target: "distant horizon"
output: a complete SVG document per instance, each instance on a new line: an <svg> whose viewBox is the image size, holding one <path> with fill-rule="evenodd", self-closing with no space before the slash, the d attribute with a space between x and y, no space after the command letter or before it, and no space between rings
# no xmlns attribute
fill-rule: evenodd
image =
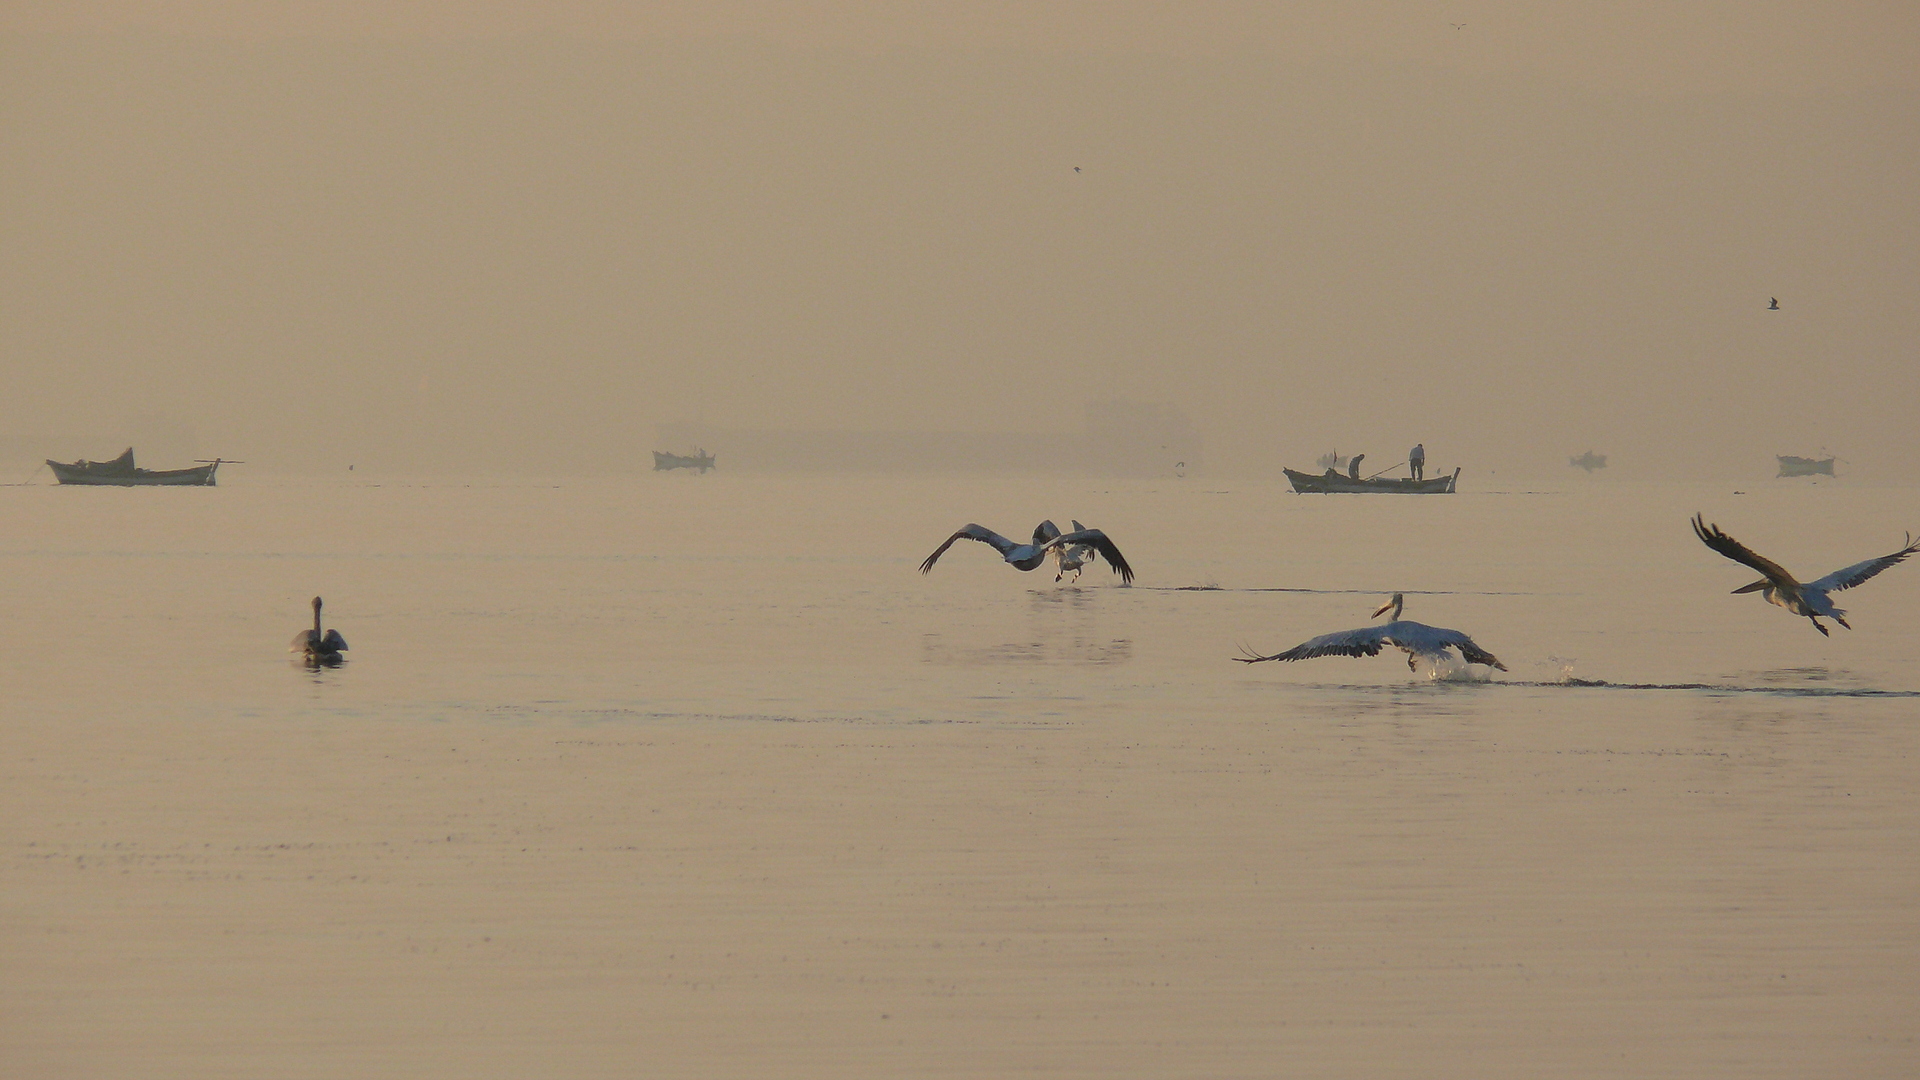
<svg viewBox="0 0 1920 1080"><path fill-rule="evenodd" d="M0 24L0 137L12 159L0 347L0 452L33 458L117 452L126 440L309 473L345 461L411 461L439 470L556 471L645 453L657 424L689 422L756 431L1022 433L1075 430L1089 400L1160 402L1189 416L1213 475L1271 475L1333 449L1400 455L1415 441L1469 471L1604 452L1611 467L1747 476L1748 463L1830 450L1867 477L1901 471L1920 395L1910 253L1920 244L1920 96L1880 62L1918 21L1863 4L1821 16L1743 13L1739 38L1667 38L1648 28L1703 27L1708 16L1627 5L1611 23L1570 4L1518 22L1492 11L1315 7L1267 18L1255 4L1187 11L1141 3L1090 29L1061 7L964 22L854 8L842 26L803 4L709 18L689 6L592 36L598 9L501 7L472 24L451 7L339 5L330 36L311 11L288 21L123 3L92 6L94 21L33 7Z"/></svg>

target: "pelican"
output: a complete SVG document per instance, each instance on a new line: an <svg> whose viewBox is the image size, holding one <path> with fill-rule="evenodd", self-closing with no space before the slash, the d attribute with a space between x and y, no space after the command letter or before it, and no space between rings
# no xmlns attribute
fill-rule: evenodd
<svg viewBox="0 0 1920 1080"><path fill-rule="evenodd" d="M925 575L955 541L964 538L987 543L1000 552L1007 563L1022 571L1030 571L1041 565L1051 553L1057 558L1060 568L1056 581L1069 569L1077 572L1097 554L1106 558L1113 570L1121 575L1124 583L1132 583L1133 571L1119 550L1101 530L1084 528L1076 521L1074 531L1062 534L1050 520L1036 526L1031 544L1019 544L980 525L970 523L954 533L921 564L920 571Z"/></svg>
<svg viewBox="0 0 1920 1080"><path fill-rule="evenodd" d="M1831 633L1819 620L1823 615L1850 630L1844 610L1835 607L1829 593L1857 586L1920 550L1909 533L1904 548L1891 554L1863 561L1836 571L1809 583L1802 584L1776 563L1756 554L1712 524L1705 523L1702 515L1697 513L1692 522L1695 533L1708 547L1724 556L1761 572L1763 579L1734 590L1735 594L1761 591L1768 602L1781 606L1794 615L1807 617L1824 637Z"/></svg>
<svg viewBox="0 0 1920 1080"><path fill-rule="evenodd" d="M314 615L313 628L296 632L290 646L290 652L303 653L309 664L337 665L345 659L341 654L349 649L345 640L337 630L329 629L322 633L321 622L322 598L315 596L312 601Z"/></svg>
<svg viewBox="0 0 1920 1080"><path fill-rule="evenodd" d="M1068 571L1073 572L1076 584L1085 566L1097 560L1097 552L1091 543L1076 543L1052 548L1052 552L1057 564L1056 582L1060 582ZM1049 519L1036 528L1036 537L1044 535L1048 541L1061 534ZM1074 519L1072 523L1074 533L1086 532L1086 527Z"/></svg>
<svg viewBox="0 0 1920 1080"><path fill-rule="evenodd" d="M1277 660L1292 661L1330 655L1373 656L1380 653L1384 645L1391 644L1407 652L1409 670L1417 670L1416 661L1423 656L1437 662L1448 658L1446 650L1454 646L1468 663L1487 665L1503 671L1508 670L1495 656L1476 645L1467 635L1459 631L1400 619L1404 595L1395 592L1390 600L1373 613L1374 618L1391 611L1389 622L1380 625L1333 633L1314 638L1283 652L1271 655L1253 655L1233 658L1248 663Z"/></svg>

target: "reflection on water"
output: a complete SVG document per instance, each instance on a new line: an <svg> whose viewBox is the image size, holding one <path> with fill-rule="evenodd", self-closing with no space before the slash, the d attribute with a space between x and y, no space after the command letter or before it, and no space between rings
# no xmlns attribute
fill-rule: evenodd
<svg viewBox="0 0 1920 1080"><path fill-rule="evenodd" d="M1822 666L1803 666L1764 669L1745 677L1754 682L1767 685L1797 686L1810 683L1829 684L1850 689L1868 689L1865 679L1848 669Z"/></svg>
<svg viewBox="0 0 1920 1080"><path fill-rule="evenodd" d="M990 643L954 642L941 632L922 635L921 660L926 663L982 666L1008 664L1107 665L1128 663L1133 657L1134 642L1129 638L1115 637L1100 632L1100 588L1068 586L1058 588L1029 590L1026 608L1027 628L1019 640Z"/></svg>

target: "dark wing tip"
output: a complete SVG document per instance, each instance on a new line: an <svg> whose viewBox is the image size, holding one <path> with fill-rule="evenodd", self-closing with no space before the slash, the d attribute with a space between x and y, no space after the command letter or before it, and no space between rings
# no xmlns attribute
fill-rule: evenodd
<svg viewBox="0 0 1920 1080"><path fill-rule="evenodd" d="M1360 644L1345 643L1316 646L1311 644L1303 644L1276 655L1273 659L1289 662L1326 656L1342 656L1363 657L1377 655L1380 650L1377 646L1370 650Z"/></svg>
<svg viewBox="0 0 1920 1080"><path fill-rule="evenodd" d="M920 567L921 574L927 574L942 555L959 539L965 537L989 542L986 537L978 534L996 535L976 524L970 523L951 535L923 561Z"/></svg>
<svg viewBox="0 0 1920 1080"><path fill-rule="evenodd" d="M1097 534L1097 539L1093 545L1096 551L1107 560L1111 568L1121 576L1124 584L1131 584L1135 576L1131 566L1115 544L1105 534L1095 530L1088 530Z"/></svg>

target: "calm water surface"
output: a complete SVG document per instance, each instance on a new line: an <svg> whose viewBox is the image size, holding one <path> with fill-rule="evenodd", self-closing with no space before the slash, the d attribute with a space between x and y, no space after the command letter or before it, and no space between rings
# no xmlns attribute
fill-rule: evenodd
<svg viewBox="0 0 1920 1080"><path fill-rule="evenodd" d="M1841 597L1855 628L1830 637L1737 588L1755 575L1700 546L1686 524L1695 509L1806 579L1891 549L1920 522L1920 493L1906 488L1570 485L1564 490L1392 499L1293 496L1271 482L728 476L324 483L239 477L213 490L0 488L5 899L0 1050L18 1076L1008 1076L1902 1076L1920 1069L1917 743L1920 568L1904 565ZM1394 590L1407 593L1406 617L1469 631L1509 672L1410 672L1399 656L1243 666L1229 658L1358 625ZM1022 537L1043 517L1106 528L1139 571L1132 589L1097 565L1076 586L1010 570L985 545L959 544L924 578L918 561L968 520ZM317 592L353 648L341 669L307 672L283 651Z"/></svg>

